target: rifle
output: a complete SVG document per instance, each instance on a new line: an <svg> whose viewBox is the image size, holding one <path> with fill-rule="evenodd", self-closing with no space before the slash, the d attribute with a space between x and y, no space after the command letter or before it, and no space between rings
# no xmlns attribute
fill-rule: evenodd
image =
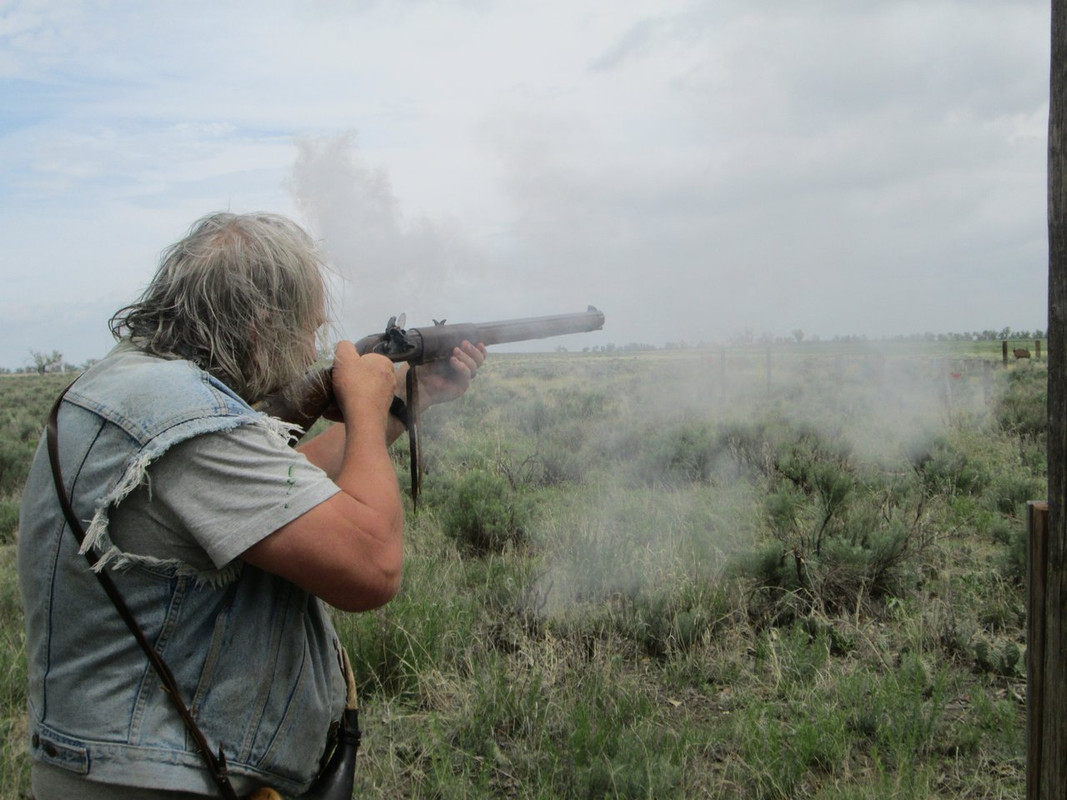
<svg viewBox="0 0 1067 800"><path fill-rule="evenodd" d="M429 327L405 329L403 316L390 318L383 333L366 336L354 343L358 354L379 353L396 362L410 363L406 384L407 402L395 400L391 411L407 423L411 463L411 495L415 503L421 482L420 437L418 414L418 390L414 367L450 358L455 347L465 341L490 345L539 339L568 334L588 332L602 329L605 317L601 311L591 306L584 312L478 323L447 324L443 319ZM256 407L262 412L307 430L334 401L330 366L312 369L296 383L261 401Z"/></svg>

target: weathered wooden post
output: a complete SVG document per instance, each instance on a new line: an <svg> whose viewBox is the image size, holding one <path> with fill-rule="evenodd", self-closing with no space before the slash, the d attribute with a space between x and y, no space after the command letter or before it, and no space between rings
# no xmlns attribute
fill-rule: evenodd
<svg viewBox="0 0 1067 800"><path fill-rule="evenodd" d="M1055 709L1050 709L1046 701L1043 664L1046 656L1046 578L1048 542L1048 503L1043 501L1028 502L1028 540L1026 566L1027 582L1027 755L1028 800L1038 800L1037 778L1042 772L1042 745L1045 710L1056 713Z"/></svg>
<svg viewBox="0 0 1067 800"><path fill-rule="evenodd" d="M1048 307L1048 387L1047 402L1048 424L1048 527L1043 566L1036 565L1030 580L1041 583L1044 619L1028 646L1029 689L1037 689L1041 696L1028 698L1030 725L1028 732L1027 800L1061 800L1067 797L1067 685L1064 654L1067 643L1064 628L1065 605L1067 601L1067 575L1064 570L1067 553L1067 369L1067 165L1067 0L1051 0L1051 50L1048 143L1048 238L1049 250Z"/></svg>

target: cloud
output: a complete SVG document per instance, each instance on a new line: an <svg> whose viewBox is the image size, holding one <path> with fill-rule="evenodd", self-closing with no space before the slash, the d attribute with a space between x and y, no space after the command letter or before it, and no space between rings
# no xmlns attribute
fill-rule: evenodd
<svg viewBox="0 0 1067 800"><path fill-rule="evenodd" d="M652 7L638 0L411 3L269 2L256 8L194 0L182 5L52 1L8 3L0 13L0 227L6 246L0 268L26 309L84 292L85 274L96 272L100 296L128 297L164 247L204 213L219 209L290 212L314 224L350 277L344 314L357 333L402 310L414 324L432 317L497 318L577 310L592 302L609 314L605 341L711 340L749 329L787 335L794 327L822 336L1042 326L1045 316L1045 174L1049 32L1046 3L930 0L900 2L673 0ZM4 350L0 335L0 365L22 353Z"/></svg>
<svg viewBox="0 0 1067 800"><path fill-rule="evenodd" d="M515 208L514 257L529 265L550 264L548 275L606 286L627 320L644 320L630 329L658 339L675 330L690 340L721 337L732 327L787 332L794 323L824 335L853 332L878 334L920 329L968 329L990 314L1041 324L1044 142L1038 125L1045 101L1040 77L1047 54L1034 41L1038 3L1009 14L1003 6L983 5L964 15L957 4L818 4L827 14L797 3L756 10L746 4L703 3L686 6L676 15L638 21L595 59L587 77L564 96L529 97L500 110L489 130L508 200ZM989 292L1002 279L996 264L1033 279L1034 292L1011 297Z"/></svg>

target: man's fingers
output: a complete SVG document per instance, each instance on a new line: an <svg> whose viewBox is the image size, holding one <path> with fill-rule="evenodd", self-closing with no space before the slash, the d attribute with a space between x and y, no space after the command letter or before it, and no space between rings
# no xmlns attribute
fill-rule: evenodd
<svg viewBox="0 0 1067 800"><path fill-rule="evenodd" d="M454 366L458 368L462 365L470 373L470 377L473 378L478 369L484 362L486 355L485 345L480 345L476 346L465 340L460 346L454 349L452 360Z"/></svg>

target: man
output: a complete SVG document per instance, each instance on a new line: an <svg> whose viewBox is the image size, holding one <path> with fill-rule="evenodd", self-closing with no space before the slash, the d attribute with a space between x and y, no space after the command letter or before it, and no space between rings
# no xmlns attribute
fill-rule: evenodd
<svg viewBox="0 0 1067 800"><path fill-rule="evenodd" d="M341 423L293 450L287 425L257 412L251 406L301 376L315 358L317 333L328 317L323 260L309 237L295 223L274 215L214 214L199 221L185 238L164 252L159 269L139 300L112 318L116 349L73 383L57 412L58 456L65 489L77 519L87 523L83 547L113 581L148 642L170 667L185 705L213 751L223 752L230 782L239 796L267 784L291 796L304 792L314 779L345 703L340 645L321 600L345 612L375 608L389 601L399 589L403 557L403 506L388 446L405 428L389 409L406 372L381 355L359 356L350 342L337 344L331 376ZM18 570L27 626L30 750L35 798L179 798L221 794L157 674L87 564L62 512L43 440L23 494L18 551ZM441 368L419 368L420 397L426 406L462 395L485 356L485 348L465 342Z"/></svg>

